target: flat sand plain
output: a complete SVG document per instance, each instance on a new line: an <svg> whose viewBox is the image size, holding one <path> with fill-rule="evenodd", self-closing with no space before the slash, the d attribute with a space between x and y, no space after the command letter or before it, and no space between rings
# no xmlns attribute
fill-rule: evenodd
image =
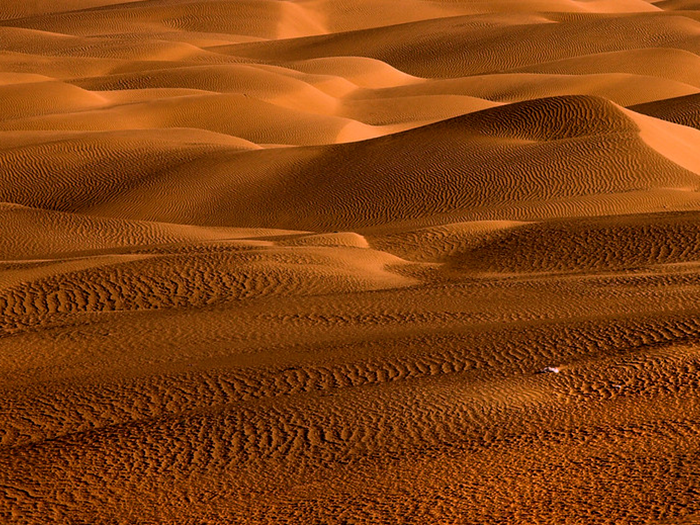
<svg viewBox="0 0 700 525"><path fill-rule="evenodd" d="M208 0L0 0L0 522L10 524L323 524L700 524L700 2L689 0Z"/></svg>

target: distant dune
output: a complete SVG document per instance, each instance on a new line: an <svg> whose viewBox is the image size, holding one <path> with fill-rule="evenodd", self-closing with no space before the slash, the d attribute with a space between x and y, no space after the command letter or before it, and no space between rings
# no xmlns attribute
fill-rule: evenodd
<svg viewBox="0 0 700 525"><path fill-rule="evenodd" d="M700 2L685 0L342 0L35 0L0 4L0 445L0 522L11 524L558 524L700 524Z"/></svg>

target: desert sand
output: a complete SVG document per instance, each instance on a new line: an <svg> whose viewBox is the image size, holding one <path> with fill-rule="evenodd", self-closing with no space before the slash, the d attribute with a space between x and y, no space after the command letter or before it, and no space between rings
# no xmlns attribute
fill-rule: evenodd
<svg viewBox="0 0 700 525"><path fill-rule="evenodd" d="M700 524L700 2L685 0L0 0L0 524L326 524Z"/></svg>

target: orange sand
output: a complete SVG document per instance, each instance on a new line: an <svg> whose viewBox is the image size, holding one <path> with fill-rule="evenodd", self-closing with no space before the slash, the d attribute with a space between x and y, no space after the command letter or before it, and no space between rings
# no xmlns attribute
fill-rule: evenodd
<svg viewBox="0 0 700 525"><path fill-rule="evenodd" d="M4 0L0 5L0 522L11 524L665 524L700 523L700 5L689 0L206 0Z"/></svg>

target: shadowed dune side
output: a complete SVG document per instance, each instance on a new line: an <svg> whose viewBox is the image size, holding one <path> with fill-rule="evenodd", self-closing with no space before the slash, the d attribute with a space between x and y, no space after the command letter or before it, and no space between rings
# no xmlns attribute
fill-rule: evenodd
<svg viewBox="0 0 700 525"><path fill-rule="evenodd" d="M234 154L258 147L243 140L191 130L132 130L128 132L60 133L47 132L35 134L21 134L10 140L18 142L16 146L3 151L0 167L3 175L2 184L8 192L3 194L2 201L61 211L76 210L87 202L108 201L138 185L149 185L173 168L184 165L196 159L206 158L216 151L223 151Z"/></svg>
<svg viewBox="0 0 700 525"><path fill-rule="evenodd" d="M529 204L535 210L551 201L588 197L590 203L579 206L575 216L601 211L590 207L596 198L670 188L697 189L698 176L650 147L640 135L639 125L618 107L602 99L590 97L560 97L518 103L477 112L413 130L366 141L322 147L239 152L195 146L177 151L180 158L164 157L154 145L153 160L144 163L145 151L132 159L124 147L107 150L94 149L94 160L84 167L72 166L70 178L63 175L53 183L66 183L64 191L51 186L27 188L27 178L42 170L42 150L20 149L5 155L9 172L0 189L1 199L33 207L169 222L186 222L203 225L278 228L298 230L349 230L408 220L419 221L441 214L494 213L517 204ZM71 162L65 145L52 144L52 165L63 155ZM170 196L158 210L149 205L154 193ZM197 199L188 188L205 188L206 199ZM115 179L111 167L119 162L120 179ZM683 147L678 161L686 166ZM99 166L105 176L95 176ZM620 211L633 212L634 206Z"/></svg>
<svg viewBox="0 0 700 525"><path fill-rule="evenodd" d="M0 50L0 65L3 70L28 74L40 74L49 78L65 80L77 77L102 76L119 70L134 71L140 71L164 64L157 61L133 61L118 59L84 58L45 56L35 54Z"/></svg>
<svg viewBox="0 0 700 525"><path fill-rule="evenodd" d="M78 12L69 12L35 16L14 20L3 21L3 25L16 26L52 32L79 35L100 34L104 35L140 32L146 34L161 31L194 31L263 38L289 38L326 32L321 23L312 15L296 4L269 0L217 0L203 3L194 1L178 2L143 2L125 3Z"/></svg>
<svg viewBox="0 0 700 525"><path fill-rule="evenodd" d="M241 151L262 149L258 145L240 138L215 133L204 130L177 128L158 129L154 128L145 130L103 131L98 132L49 130L37 131L18 131L0 132L1 139L0 150L10 153L14 150L21 148L55 148L57 155L61 148L61 142L93 144L103 139L106 144L105 149L109 149L110 144L114 141L113 147L119 147L123 143L135 143L140 141L143 146L154 145L159 145L163 147L181 145L194 146L225 147L234 151ZM65 151L66 156L71 152Z"/></svg>
<svg viewBox="0 0 700 525"><path fill-rule="evenodd" d="M478 17L457 17L419 22L359 31L303 38L287 42L267 42L213 47L211 51L244 58L272 61L296 61L336 56L363 56L383 61L400 70L419 77L446 78L501 72L511 69L584 55L626 50L664 47L694 51L700 47L700 23L689 18L662 13L628 16L592 16L571 17L551 15L534 18L530 15L508 15L494 24L480 23ZM428 61L417 58L427 55L435 58Z"/></svg>
<svg viewBox="0 0 700 525"><path fill-rule="evenodd" d="M206 228L177 224L125 221L109 218L102 218L34 209L12 204L0 204L0 224L4 234L0 239L0 258L3 262L74 257L82 257L101 252L108 254L126 248L144 249L151 246L197 243L272 236L289 235L294 232L274 230L219 228Z"/></svg>
<svg viewBox="0 0 700 525"><path fill-rule="evenodd" d="M617 73L582 75L566 75L519 73L503 73L491 75L476 75L463 78L434 80L424 83L377 90L371 93L359 91L348 96L349 100L368 98L390 98L412 96L437 96L452 95L476 97L502 103L515 102L554 96L577 95L588 95L606 98L620 105L626 106L666 97L665 94L674 93L680 95L697 93L698 87L663 78ZM641 91L637 88L643 82L647 89Z"/></svg>
<svg viewBox="0 0 700 525"><path fill-rule="evenodd" d="M278 106L272 103L235 93L231 94L203 94L166 97L150 101L119 105L103 110L87 111L66 115L51 115L43 117L11 120L0 123L0 131L19 130L51 130L84 131L119 130L162 128L193 128L238 137L258 144L279 144L308 145L334 143L344 129L351 125L356 129L355 136L350 140L358 140L382 135L382 131L346 118L319 114Z"/></svg>
<svg viewBox="0 0 700 525"><path fill-rule="evenodd" d="M71 33L59 33L21 27L9 27L0 22L0 34L7 43L3 47L3 52L16 52L44 57L70 58L67 64L83 59L120 60L127 62L136 61L158 61L171 62L184 60L203 61L216 59L217 56L186 41L168 40L149 35L142 38L127 37L119 35L111 36L77 36Z"/></svg>
<svg viewBox="0 0 700 525"><path fill-rule="evenodd" d="M692 11L698 11L698 6L696 0L661 0L653 4L661 9L669 11L683 11L687 10Z"/></svg>
<svg viewBox="0 0 700 525"><path fill-rule="evenodd" d="M495 18L498 14L550 12L615 13L640 12L654 12L660 9L643 0L635 0L613 1L609 0L581 2L564 0L528 0L517 2L510 0L501 0L488 2L468 0L430 2L422 0L412 0L403 2L400 10L396 10L396 4L388 0L356 0L352 2L331 2L324 0L305 0L302 4L308 9L320 13L326 21L326 25L331 32L338 32L382 26L461 15L472 15L487 14Z"/></svg>
<svg viewBox="0 0 700 525"><path fill-rule="evenodd" d="M656 275L641 283L629 277L601 278L584 283L571 279L519 283L498 281L455 287L447 296L428 290L399 289L352 296L303 298L290 305L248 303L244 309L167 312L131 312L109 322L110 314L83 326L46 328L54 337L46 350L72 384L41 382L8 390L7 396L27 417L3 420L2 479L27 488L61 519L69 516L100 520L106 509L113 519L127 521L129 511L153 519L223 515L269 523L283 519L332 521L338 509L348 508L352 518L369 522L386 499L427 520L435 513L434 501L447 502L438 519L454 521L465 515L489 523L519 518L515 512L492 513L517 500L519 513L562 520L619 508L622 500L594 490L595 501L581 500L580 491L562 471L580 464L576 475L592 488L609 478L613 488L622 491L636 477L645 489L623 500L637 511L659 515L656 501L674 497L693 484L693 460L675 465L672 483L657 481L669 463L658 456L664 449L688 442L697 432L694 403L687 400L697 392L698 351L692 346L700 330L697 309L686 304L697 291L696 273L676 282ZM226 337L203 346L195 333L232 335L249 323L269 327L253 352L234 354ZM72 374L58 365L71 357L85 363L101 362L121 372L112 376ZM26 332L3 340L5 351L19 355L37 341L37 333ZM9 509L21 516L33 512L33 497L11 489ZM542 496L556 489L560 504L553 510L532 499L533 484ZM455 477L469 481L468 490L478 505L453 495ZM289 334L327 335L319 344L289 344ZM143 341L161 340L161 356L148 344L154 362L142 361ZM419 490L419 506L403 506L406 490ZM561 365L561 374L535 373L553 362ZM91 487L76 503L69 503L76 486ZM346 325L354 327L354 338L336 341ZM90 476L98 472L109 482L90 485ZM16 374L23 378L33 371L31 360ZM443 309L446 303L457 305L451 319ZM406 325L415 323L423 330L407 334ZM600 456L615 458L601 471ZM124 353L136 355L137 364L124 359ZM179 370L168 360L183 358ZM361 490L362 499L343 500ZM52 484L31 481L38 474ZM472 483L463 470L479 475ZM401 477L386 481L387 470ZM508 482L508 474L528 481ZM59 406L50 399L61 391ZM271 486L282 496L266 494ZM693 498L685 509L697 509ZM205 358L199 363L188 351ZM679 407L687 418L676 418Z"/></svg>
<svg viewBox="0 0 700 525"><path fill-rule="evenodd" d="M390 97L348 98L343 101L337 113L369 125L378 126L392 126L399 125L397 132L402 127L418 127L427 124L498 106L498 103L476 97L460 95L441 94L429 95L403 96Z"/></svg>
<svg viewBox="0 0 700 525"><path fill-rule="evenodd" d="M515 275L532 273L543 274L559 273L568 275L616 272L644 275L648 271L662 267L670 273L681 267L694 268L700 261L698 212L665 213L582 218L578 219L566 218L526 223L513 221L480 221L464 223L455 223L385 234L380 233L368 235L368 240L373 247L411 261L445 263L441 270L447 277L467 276L493 277L497 274Z"/></svg>
<svg viewBox="0 0 700 525"><path fill-rule="evenodd" d="M30 2L14 2L0 8L0 20L6 20L47 14L48 13L64 13L68 11L76 11L89 8L107 6L117 4L125 4L131 2L137 2L143 0L37 0Z"/></svg>
<svg viewBox="0 0 700 525"><path fill-rule="evenodd" d="M449 223L415 229L403 228L397 232L386 231L378 233L371 233L367 235L370 245L377 249L391 253L409 261L443 263L486 243L491 239L503 236L510 229L524 226L529 223L516 221L474 221L472 222Z"/></svg>
<svg viewBox="0 0 700 525"><path fill-rule="evenodd" d="M424 80L408 75L390 66L384 62L364 57L350 57L330 57L285 64L289 68L312 74L327 75L334 75L348 80L360 87L369 88L380 88L419 83Z"/></svg>
<svg viewBox="0 0 700 525"><path fill-rule="evenodd" d="M700 228L697 213L665 214L554 221L522 226L514 229L499 230L498 235L486 240L481 239L479 245L461 253L455 252L447 260L448 266L455 270L480 273L503 272L580 272L641 271L655 266L692 263L697 264L700 259Z"/></svg>
<svg viewBox="0 0 700 525"><path fill-rule="evenodd" d="M228 64L219 65L161 68L149 71L119 74L102 77L94 77L72 81L73 84L92 91L124 91L162 88L199 90L217 93L239 93L263 99L277 99L282 104L290 105L297 101L297 106L308 108L313 105L317 112L331 113L336 103L334 98L300 79L273 71L246 65Z"/></svg>
<svg viewBox="0 0 700 525"><path fill-rule="evenodd" d="M688 51L670 48L649 48L599 53L535 65L513 70L511 72L526 72L544 74L589 75L599 74L622 73L667 79L694 86L700 88L700 58L694 53Z"/></svg>
<svg viewBox="0 0 700 525"><path fill-rule="evenodd" d="M631 110L660 119L682 125L700 129L700 95L690 95L671 99L655 101L630 107Z"/></svg>
<svg viewBox="0 0 700 525"><path fill-rule="evenodd" d="M300 296L370 290L410 285L417 281L387 271L384 267L404 265L404 261L394 256L361 246L316 245L276 248L269 242L237 240L224 243L193 244L171 247L142 248L135 252L109 258L106 265L96 258L93 268L71 271L64 268L55 275L8 287L0 291L1 330L5 335L53 324L65 314L181 308L197 308L252 298Z"/></svg>
<svg viewBox="0 0 700 525"><path fill-rule="evenodd" d="M61 82L45 82L35 83L25 83L0 86L0 110L3 116L3 123L18 118L29 118L42 115L61 113L68 113L103 107L107 101L99 95Z"/></svg>

